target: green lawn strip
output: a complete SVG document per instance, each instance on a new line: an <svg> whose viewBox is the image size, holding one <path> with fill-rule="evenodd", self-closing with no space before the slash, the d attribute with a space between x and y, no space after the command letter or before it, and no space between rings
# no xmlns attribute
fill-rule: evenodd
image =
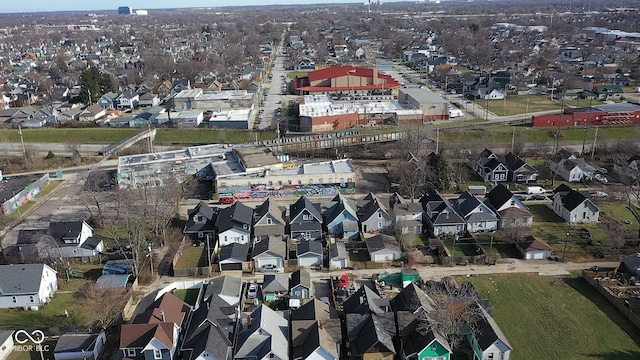
<svg viewBox="0 0 640 360"><path fill-rule="evenodd" d="M567 278L547 277L530 274L497 274L460 279L472 281L478 289L481 297L489 299L493 310L493 316L513 348L512 358L520 360L549 359L631 359L631 355L639 353L640 347L633 339L640 339L640 331L628 321L602 296L576 273ZM617 358L616 354L626 356Z"/></svg>
<svg viewBox="0 0 640 360"><path fill-rule="evenodd" d="M185 245L183 248L182 253L179 257L175 267L179 269L186 268L190 268L207 266L206 247L196 246L191 246Z"/></svg>
<svg viewBox="0 0 640 360"><path fill-rule="evenodd" d="M628 207L628 204L623 202L601 201L597 203L597 205L601 211L601 213L617 221L624 226L627 230L637 230L638 226L637 222ZM627 223L624 222L628 219Z"/></svg>
<svg viewBox="0 0 640 360"><path fill-rule="evenodd" d="M113 143L125 138L140 129L126 128L121 129L109 128L38 128L36 129L22 129L24 142L27 143L75 143L79 144L88 143ZM0 132L0 138L9 142L20 142L20 136L16 130L12 129L2 129Z"/></svg>
<svg viewBox="0 0 640 360"><path fill-rule="evenodd" d="M175 291L174 290L174 295L185 302L193 306L196 303L198 294L199 294L199 289L180 289Z"/></svg>
<svg viewBox="0 0 640 360"><path fill-rule="evenodd" d="M87 315L83 307L78 305L78 300L74 296L79 287L88 281L81 279L72 279L66 284L64 280L58 279L59 291L54 294L50 302L43 306L37 311L26 311L19 309L0 309L0 328L7 329L16 329L26 327L70 326L75 325L80 326L87 325ZM65 310L68 312L69 316L65 316Z"/></svg>
<svg viewBox="0 0 640 360"><path fill-rule="evenodd" d="M490 100L482 99L475 100L476 105L485 108L488 104L489 111L499 116L505 116L514 115L552 110L562 110L562 105L561 104L551 100L547 97L543 95L520 95L518 96L510 95L505 99Z"/></svg>
<svg viewBox="0 0 640 360"><path fill-rule="evenodd" d="M288 73L287 74L287 78L292 79L296 77L303 77L308 75L308 71L292 71Z"/></svg>

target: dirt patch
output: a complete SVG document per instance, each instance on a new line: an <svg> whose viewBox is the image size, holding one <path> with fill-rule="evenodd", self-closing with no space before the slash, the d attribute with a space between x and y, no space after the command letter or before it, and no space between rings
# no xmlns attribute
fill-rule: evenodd
<svg viewBox="0 0 640 360"><path fill-rule="evenodd" d="M387 165L388 161L384 160L354 160L352 161L356 171L356 189L357 193L365 194L371 192L375 194L380 193L388 193L390 188Z"/></svg>

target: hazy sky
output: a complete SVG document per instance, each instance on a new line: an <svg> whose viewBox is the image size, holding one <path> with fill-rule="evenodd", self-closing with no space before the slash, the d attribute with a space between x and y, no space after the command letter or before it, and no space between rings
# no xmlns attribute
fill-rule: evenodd
<svg viewBox="0 0 640 360"><path fill-rule="evenodd" d="M337 3L364 3L365 0L358 1L350 0L346 1L342 0L312 0L308 1L300 0L236 0L232 1L210 0L120 0L113 1L97 0L33 0L29 1L7 0L2 0L3 5L0 12L36 12L40 11L107 10L116 10L118 6L130 6L134 9L146 9L169 8L206 7L256 5L291 4ZM393 2L399 0L384 0L383 2Z"/></svg>

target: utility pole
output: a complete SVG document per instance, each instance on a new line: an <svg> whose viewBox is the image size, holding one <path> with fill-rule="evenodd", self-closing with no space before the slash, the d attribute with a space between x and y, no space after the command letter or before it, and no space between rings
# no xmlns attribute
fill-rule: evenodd
<svg viewBox="0 0 640 360"><path fill-rule="evenodd" d="M516 129L514 125L512 134L511 149L512 154L514 150L515 137Z"/></svg>
<svg viewBox="0 0 640 360"><path fill-rule="evenodd" d="M582 145L581 156L584 156L585 147L586 143L587 130L587 126L585 126L584 129L583 143Z"/></svg>
<svg viewBox="0 0 640 360"><path fill-rule="evenodd" d="M596 145L598 130L598 126L595 126L595 132L593 141L593 145L591 151L591 159L592 161L594 157L594 153Z"/></svg>
<svg viewBox="0 0 640 360"><path fill-rule="evenodd" d="M565 256L568 240L570 234L567 231L565 241L564 240L564 245L562 253L562 261L564 264L565 260Z"/></svg>
<svg viewBox="0 0 640 360"><path fill-rule="evenodd" d="M435 153L438 154L439 152L439 128L437 128L436 131L436 149Z"/></svg>
<svg viewBox="0 0 640 360"><path fill-rule="evenodd" d="M18 129L19 129L18 133L19 133L23 150L23 155L26 159L27 154L26 153L26 149L25 144L23 138L23 133L20 125L18 125Z"/></svg>
<svg viewBox="0 0 640 360"><path fill-rule="evenodd" d="M154 272L153 269L153 258L152 247L150 244L148 248L149 253L150 265L150 269L152 277L153 277Z"/></svg>

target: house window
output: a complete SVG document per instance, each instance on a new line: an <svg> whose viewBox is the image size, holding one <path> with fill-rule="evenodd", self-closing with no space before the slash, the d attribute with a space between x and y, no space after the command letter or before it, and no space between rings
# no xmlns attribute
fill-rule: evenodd
<svg viewBox="0 0 640 360"><path fill-rule="evenodd" d="M14 295L12 298L13 303L17 303L17 299Z"/></svg>
<svg viewBox="0 0 640 360"><path fill-rule="evenodd" d="M34 297L33 296L29 296L29 300L30 302L34 302Z"/></svg>
<svg viewBox="0 0 640 360"><path fill-rule="evenodd" d="M136 355L136 350L131 348L128 348L126 349L127 357L135 357Z"/></svg>
<svg viewBox="0 0 640 360"><path fill-rule="evenodd" d="M302 180L298 180L298 185L302 185Z"/></svg>
<svg viewBox="0 0 640 360"><path fill-rule="evenodd" d="M282 185L282 181L278 181L278 185Z"/></svg>
<svg viewBox="0 0 640 360"><path fill-rule="evenodd" d="M303 215L303 219L304 221L308 221L311 220L311 216L309 215L305 215L307 214Z"/></svg>
<svg viewBox="0 0 640 360"><path fill-rule="evenodd" d="M224 242L227 242L228 240L227 236L224 236Z"/></svg>
<svg viewBox="0 0 640 360"><path fill-rule="evenodd" d="M378 212L378 218L382 218L382 213L380 212Z"/></svg>
<svg viewBox="0 0 640 360"><path fill-rule="evenodd" d="M494 359L494 355L493 353L489 353L488 356L488 360L492 360Z"/></svg>
<svg viewBox="0 0 640 360"><path fill-rule="evenodd" d="M378 222L378 227L379 229L382 228L382 222Z"/></svg>
<svg viewBox="0 0 640 360"><path fill-rule="evenodd" d="M272 223L272 219L268 218L267 219L267 225L271 225Z"/></svg>
<svg viewBox="0 0 640 360"><path fill-rule="evenodd" d="M154 359L162 359L162 355L161 350L155 349L153 350L154 354Z"/></svg>
<svg viewBox="0 0 640 360"><path fill-rule="evenodd" d="M205 217L203 216L197 216L196 218L196 222L203 222L205 221Z"/></svg>
<svg viewBox="0 0 640 360"><path fill-rule="evenodd" d="M583 212L582 218L584 219L588 216L586 216L586 212L587 211Z"/></svg>

